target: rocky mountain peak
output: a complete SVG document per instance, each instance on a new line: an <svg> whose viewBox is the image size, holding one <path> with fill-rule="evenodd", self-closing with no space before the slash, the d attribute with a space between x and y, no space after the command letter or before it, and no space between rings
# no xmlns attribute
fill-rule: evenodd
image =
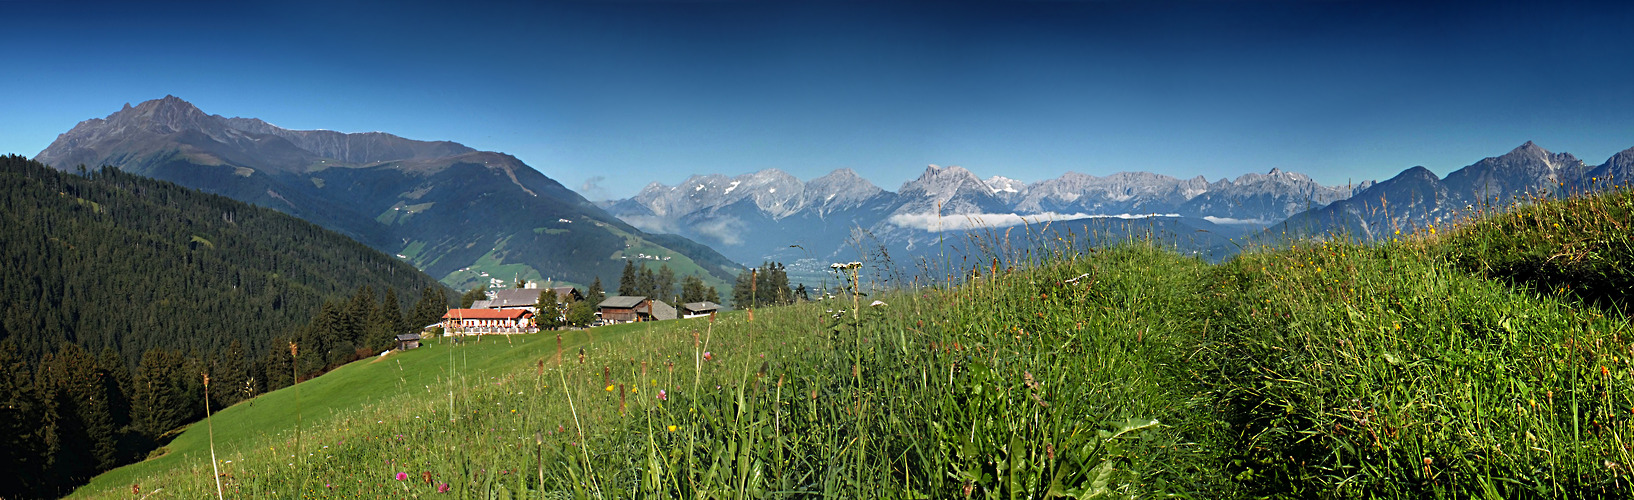
<svg viewBox="0 0 1634 500"><path fill-rule="evenodd" d="M218 119L206 114L190 103L172 95L168 95L163 98L144 102L134 108L124 109L109 116L108 121L118 124L146 126L156 133L164 134L187 130L208 130L222 128Z"/></svg>
<svg viewBox="0 0 1634 500"><path fill-rule="evenodd" d="M1511 161L1533 159L1546 159L1552 154L1540 146L1529 140L1522 145L1517 147L1505 154L1496 158L1503 160Z"/></svg>
<svg viewBox="0 0 1634 500"><path fill-rule="evenodd" d="M835 170L824 176L813 179L806 183L800 205L808 209L816 210L820 216L834 211L858 207L869 200L882 195L886 192L848 168Z"/></svg>
<svg viewBox="0 0 1634 500"><path fill-rule="evenodd" d="M903 184L898 192L905 195L914 192L927 196L942 198L949 197L962 190L970 190L987 191L986 186L977 176L968 170L958 166L941 167L933 164L927 166L926 170L916 179Z"/></svg>

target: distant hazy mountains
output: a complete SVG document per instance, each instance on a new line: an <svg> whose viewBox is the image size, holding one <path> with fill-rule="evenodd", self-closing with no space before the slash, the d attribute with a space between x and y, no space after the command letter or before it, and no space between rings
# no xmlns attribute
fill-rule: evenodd
<svg viewBox="0 0 1634 500"><path fill-rule="evenodd" d="M632 198L606 203L608 211L637 227L652 231L677 233L708 244L740 262L806 256L824 258L843 254L863 236L891 251L910 251L925 247L926 242L961 237L969 230L1046 223L1068 227L1099 221L1146 227L1157 220L1182 233L1209 232L1208 245L1224 243L1218 239L1259 229L1308 209L1322 207L1371 186L1371 182L1352 187L1320 185L1306 175L1277 170L1210 182L1201 177L1182 179L1145 172L1126 172L1099 177L1076 173L1029 184L999 176L982 179L965 168L932 166L894 192L883 190L846 168L806 182L774 168L740 176L698 175L674 187L653 182Z"/></svg>
<svg viewBox="0 0 1634 500"><path fill-rule="evenodd" d="M678 236L649 234L612 216L584 198L509 155L475 150L457 143L417 141L386 134L286 130L252 118L229 118L206 114L180 98L170 96L79 123L34 158L62 170L107 165L288 212L405 259L451 286L463 288L492 279L554 279L586 284L598 276L615 284L625 258L658 260L668 264L680 275L698 274L719 285L734 277L737 266L719 253Z"/></svg>
<svg viewBox="0 0 1634 500"><path fill-rule="evenodd" d="M1500 208L1530 196L1558 196L1602 189L1634 180L1634 148L1622 151L1598 166L1590 166L1569 153L1551 153L1530 141L1503 155L1486 158L1450 173L1443 179L1423 167L1414 167L1359 192L1351 198L1294 216L1271 231L1297 235L1329 233L1342 234L1368 240L1393 237L1397 231L1407 234L1484 209Z"/></svg>

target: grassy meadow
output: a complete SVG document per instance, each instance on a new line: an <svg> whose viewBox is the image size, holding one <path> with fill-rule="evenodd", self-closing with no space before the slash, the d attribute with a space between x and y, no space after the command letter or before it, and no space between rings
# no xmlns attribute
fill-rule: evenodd
<svg viewBox="0 0 1634 500"><path fill-rule="evenodd" d="M272 498L739 498L1458 497L1634 497L1627 440L1634 439L1634 347L1621 301L1634 260L1624 227L1634 223L1634 195L1613 194L1499 210L1469 224L1375 245L1311 241L1248 252L1217 266L1140 241L1107 248L1079 248L1065 238L1021 256L993 256L961 263L944 286L907 289L875 296L836 295L813 302L702 319L615 326L555 334L434 341L424 348L361 362L229 409L186 429L160 457L109 472L74 494L94 498L208 498Z"/></svg>

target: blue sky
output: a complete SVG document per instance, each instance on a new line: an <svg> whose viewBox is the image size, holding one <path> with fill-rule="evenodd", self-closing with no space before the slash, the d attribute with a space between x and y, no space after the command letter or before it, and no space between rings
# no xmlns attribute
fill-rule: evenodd
<svg viewBox="0 0 1634 500"><path fill-rule="evenodd" d="M416 139L442 139L511 154L591 198L628 196L650 181L674 184L695 173L737 174L777 167L805 180L847 167L892 191L930 164L966 166L981 176L1002 175L1032 182L1075 171L1096 175L1132 170L1215 179L1277 168L1305 172L1328 184L1384 178L1419 164L1442 174L1529 141L1597 163L1634 143L1634 8L1591 4L1298 1L805 2L593 1L523 5L483 3L65 2L1 0L0 153L35 154L80 120L108 115L124 105L174 94L213 114L261 118L285 128L388 132Z"/></svg>

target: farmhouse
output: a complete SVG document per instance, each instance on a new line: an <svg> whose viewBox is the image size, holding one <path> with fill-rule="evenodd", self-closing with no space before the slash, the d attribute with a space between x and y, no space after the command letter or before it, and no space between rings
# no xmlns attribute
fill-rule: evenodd
<svg viewBox="0 0 1634 500"><path fill-rule="evenodd" d="M709 301L704 301L700 302L693 302L683 304L680 309L680 315L684 318L693 318L707 316L711 316L720 309L720 305Z"/></svg>
<svg viewBox="0 0 1634 500"><path fill-rule="evenodd" d="M599 313L602 320L611 323L619 323L641 321L670 320L678 318L676 308L658 300L653 300L643 296L614 296L606 299L598 305Z"/></svg>
<svg viewBox="0 0 1634 500"><path fill-rule="evenodd" d="M420 346L421 337L420 334L414 333L407 334L401 334L396 336L396 349L402 351L416 348Z"/></svg>
<svg viewBox="0 0 1634 500"><path fill-rule="evenodd" d="M519 308L537 312L537 301L540 294L546 289L538 288L521 288L519 289L503 289L492 292L490 300L473 302L472 308L510 309ZM558 298L558 304L564 304L583 299L583 294L573 287L552 287Z"/></svg>
<svg viewBox="0 0 1634 500"><path fill-rule="evenodd" d="M518 309L451 309L443 316L445 333L449 335L468 334L490 334L531 333L537 331L530 321L534 314L529 310L517 308Z"/></svg>

